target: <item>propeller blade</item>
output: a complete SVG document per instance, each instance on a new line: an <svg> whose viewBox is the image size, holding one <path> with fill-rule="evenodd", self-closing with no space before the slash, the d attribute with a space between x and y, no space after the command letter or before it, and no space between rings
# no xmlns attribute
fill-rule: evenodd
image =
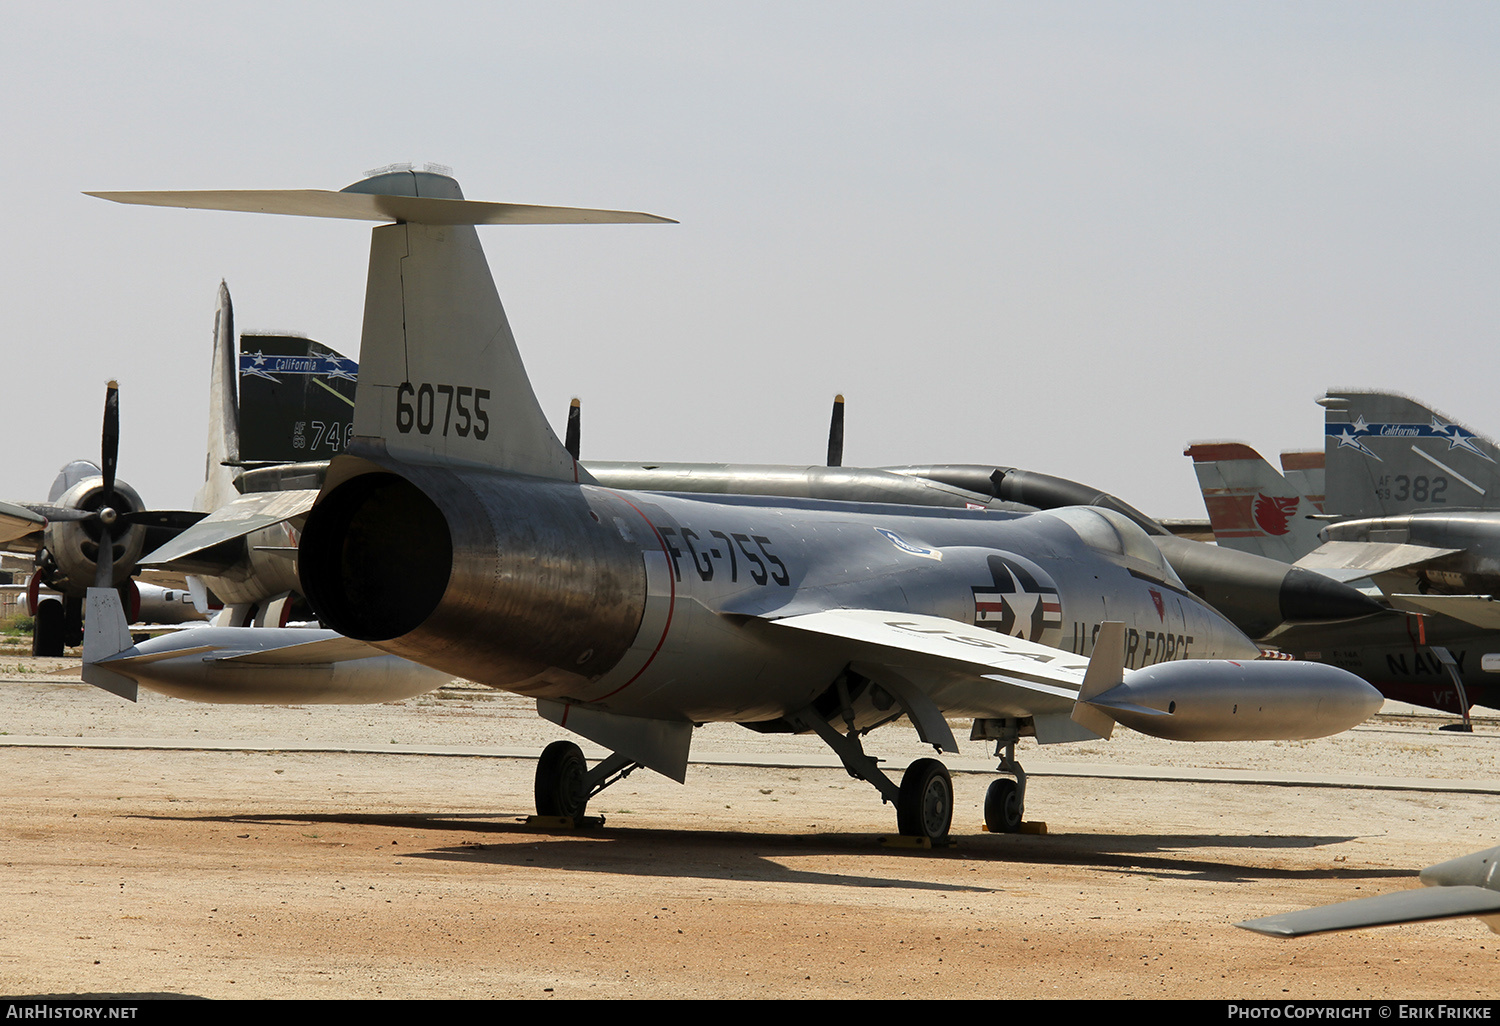
<svg viewBox="0 0 1500 1026"><path fill-rule="evenodd" d="M119 402L117 381L111 380L107 386L102 433L101 456L101 471L104 479L105 503L112 505L118 457L119 429Z"/></svg>
<svg viewBox="0 0 1500 1026"><path fill-rule="evenodd" d="M832 410L828 443L827 466L832 467L838 467L842 465L844 438L844 397L841 393L835 396Z"/></svg>
<svg viewBox="0 0 1500 1026"><path fill-rule="evenodd" d="M566 428L565 448L576 462L579 458L580 450L581 420L581 411L580 400L576 397L571 400Z"/></svg>
<svg viewBox="0 0 1500 1026"><path fill-rule="evenodd" d="M114 490L118 456L119 428L118 381L111 380L107 385L101 444L101 470L103 477L103 497L98 522L100 531L95 586L101 588L113 587L113 525L117 517L116 510L117 502Z"/></svg>

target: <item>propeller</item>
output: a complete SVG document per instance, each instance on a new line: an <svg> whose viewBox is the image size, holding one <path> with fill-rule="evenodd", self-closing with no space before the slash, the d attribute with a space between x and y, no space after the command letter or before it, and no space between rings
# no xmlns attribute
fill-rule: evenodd
<svg viewBox="0 0 1500 1026"><path fill-rule="evenodd" d="M844 438L844 397L841 393L835 396L832 410L828 443L827 466L832 467L838 467L842 465Z"/></svg>
<svg viewBox="0 0 1500 1026"><path fill-rule="evenodd" d="M102 480L95 499L87 502L91 508L53 503L27 504L27 508L43 516L51 525L79 524L87 534L65 543L49 536L45 551L81 544L83 558L89 558L88 547L97 542L98 550L94 562L92 585L99 587L113 587L116 540L128 529L137 526L153 529L163 529L169 534L178 533L202 519L207 514L196 511L169 511L134 509L140 501L127 486L117 484L118 449L120 433L118 383L110 380L107 387L101 437L101 457L98 471ZM63 574L81 585L75 564ZM51 586L60 586L57 580L44 580ZM53 559L61 557L61 551L53 553Z"/></svg>
<svg viewBox="0 0 1500 1026"><path fill-rule="evenodd" d="M100 532L95 586L101 588L111 587L113 574L113 529L121 517L116 507L118 500L115 490L119 436L119 401L117 380L110 380L107 385L101 439L101 469L103 480L101 505L95 512Z"/></svg>
<svg viewBox="0 0 1500 1026"><path fill-rule="evenodd" d="M565 447L575 462L579 459L580 449L581 419L581 407L580 400L575 397L571 401L567 419Z"/></svg>

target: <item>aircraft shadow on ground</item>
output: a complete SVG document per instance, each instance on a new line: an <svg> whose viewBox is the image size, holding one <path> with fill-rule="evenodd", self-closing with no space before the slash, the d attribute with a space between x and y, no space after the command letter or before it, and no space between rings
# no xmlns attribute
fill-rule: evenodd
<svg viewBox="0 0 1500 1026"><path fill-rule="evenodd" d="M1189 854L1195 849L1238 850L1246 853L1330 848L1356 839L1351 835L1289 836L1214 834L1174 835L1117 835L1077 833L1050 835L958 834L955 846L931 849L881 847L878 833L775 834L762 832L643 828L617 822L598 828L563 831L528 826L523 819L484 814L264 814L240 816L184 817L139 817L247 825L336 824L492 835L496 843L469 843L424 851L402 850L401 857L479 864L643 876L666 876L794 882L861 887L900 887L962 892L994 892L996 887L788 868L779 859L822 856L899 858L997 864L1075 866L1124 876L1145 875L1228 883L1258 881L1409 877L1410 870L1330 867L1282 868Z"/></svg>

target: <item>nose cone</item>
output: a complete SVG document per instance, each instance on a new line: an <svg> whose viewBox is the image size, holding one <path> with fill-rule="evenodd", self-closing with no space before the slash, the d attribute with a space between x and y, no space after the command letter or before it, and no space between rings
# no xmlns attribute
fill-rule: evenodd
<svg viewBox="0 0 1500 1026"><path fill-rule="evenodd" d="M1284 619L1290 621L1347 619L1382 612L1385 608L1368 596L1344 584L1322 574L1299 567L1293 567L1286 575L1282 582L1279 595L1281 612Z"/></svg>

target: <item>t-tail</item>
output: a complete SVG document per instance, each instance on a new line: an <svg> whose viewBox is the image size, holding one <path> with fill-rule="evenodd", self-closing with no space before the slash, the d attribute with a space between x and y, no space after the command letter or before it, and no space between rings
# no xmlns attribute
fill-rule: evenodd
<svg viewBox="0 0 1500 1026"><path fill-rule="evenodd" d="M1326 506L1329 513L1346 518L1389 516L1427 510L1500 509L1500 452L1493 441L1411 399L1391 392L1331 392L1318 402L1325 407Z"/></svg>
<svg viewBox="0 0 1500 1026"><path fill-rule="evenodd" d="M1320 521L1312 518L1320 512L1318 506L1281 475L1251 447L1238 443L1195 443L1184 452L1191 457L1217 543L1224 547L1293 563L1319 546Z"/></svg>
<svg viewBox="0 0 1500 1026"><path fill-rule="evenodd" d="M373 229L351 452L416 464L482 467L569 481L587 478L551 428L532 390L474 226L484 224L672 223L669 219L635 212L468 201L453 178L437 170L400 169L378 172L338 192L316 190L90 193L124 203L396 222Z"/></svg>

